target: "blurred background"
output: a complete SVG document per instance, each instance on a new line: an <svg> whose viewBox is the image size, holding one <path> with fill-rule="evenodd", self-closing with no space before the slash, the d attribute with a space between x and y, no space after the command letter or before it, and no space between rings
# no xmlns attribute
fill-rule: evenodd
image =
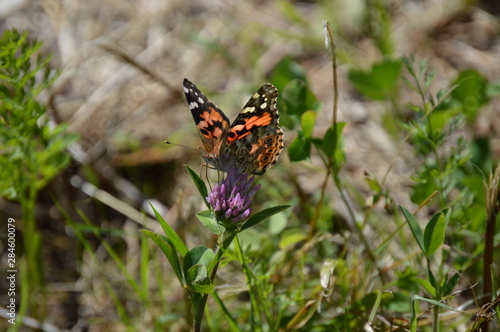
<svg viewBox="0 0 500 332"><path fill-rule="evenodd" d="M187 330L185 308L172 306L185 297L163 256L151 255L151 278L144 299L132 292L124 270L136 277L139 272L143 244L138 229L145 227L161 232L153 217L136 211L147 209L149 200L191 246L213 242L213 238L203 230L194 215L203 208L200 197L184 169L185 163L197 172L203 164L199 154L189 149L165 144L166 140L196 149L201 143L182 90L182 80L187 77L232 120L253 93L267 81L282 89L288 77L306 77L308 87L322 104L316 119L314 135L322 138L332 122L333 92L332 63L325 50L323 19L333 27L337 55L339 99L338 120L347 122L343 135L346 160L341 174L349 191L353 193L357 214L363 215L363 202L370 200L372 190L365 180L366 171L379 179L392 167L383 186L397 204L415 208L411 195L412 177L420 160L395 132L399 122L412 118L406 104L421 102L420 96L400 82L391 98L371 98L353 83L352 71L369 72L377 62L413 54L418 61L425 59L436 74L430 93L451 86L461 71L473 69L490 82L500 81L500 7L497 1L424 0L420 1L365 0L347 1L271 1L209 0L205 1L147 0L137 1L97 0L0 0L0 31L13 28L28 32L28 39L43 41L40 54L53 54L50 65L61 73L50 90L40 96L48 106L49 117L56 123L67 123L69 131L80 137L68 150L70 164L40 192L35 209L36 225L42 236L40 259L44 262L46 289L44 320L61 329L76 331ZM290 225L307 233L307 222L325 178L320 156L313 150L310 159L291 163L287 149L298 133L284 127L285 147L277 165L257 180L264 188L256 206L292 204L291 210L271 220L276 235ZM467 138L487 138L493 161L500 157L500 106L498 98L491 98L471 125L460 132ZM343 233L348 213L332 181L325 186L330 209L323 218L336 226L324 226L331 234ZM244 302L244 278L239 269L223 268L220 284L229 285L225 292L239 295L238 301ZM0 197L0 215L22 220L21 209L17 202ZM68 219L82 226L85 241L79 240ZM249 233L247 242L266 248L258 234ZM101 242L107 242L115 251L118 258L111 257ZM380 216L378 232L383 232L386 218ZM436 210L431 207L423 212L431 216ZM385 206L375 206L375 210L383 214ZM117 259L124 263L123 270L117 267Z"/></svg>

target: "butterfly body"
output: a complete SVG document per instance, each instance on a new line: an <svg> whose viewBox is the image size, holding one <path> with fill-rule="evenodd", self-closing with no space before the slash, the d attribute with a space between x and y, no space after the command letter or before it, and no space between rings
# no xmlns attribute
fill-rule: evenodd
<svg viewBox="0 0 500 332"><path fill-rule="evenodd" d="M227 172L232 168L237 168L241 173L261 175L276 162L283 148L283 133L279 125L279 116L276 104L278 93L277 89L271 84L265 84L248 101L230 126L228 117L204 96L196 86L187 79L183 79L184 91L193 117L205 149L203 157L206 162L221 171Z"/></svg>

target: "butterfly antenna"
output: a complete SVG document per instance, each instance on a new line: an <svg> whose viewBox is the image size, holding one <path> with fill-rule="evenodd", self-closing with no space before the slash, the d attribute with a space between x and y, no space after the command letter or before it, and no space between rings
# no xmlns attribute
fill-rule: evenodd
<svg viewBox="0 0 500 332"><path fill-rule="evenodd" d="M181 147L188 149L193 150L199 153L203 153L203 150L200 148L196 148L190 147L183 145L178 144L167 141L164 142L167 144L168 144Z"/></svg>

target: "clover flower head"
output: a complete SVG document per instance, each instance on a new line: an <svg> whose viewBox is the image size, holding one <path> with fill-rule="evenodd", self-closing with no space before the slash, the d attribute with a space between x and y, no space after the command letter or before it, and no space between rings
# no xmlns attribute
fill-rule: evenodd
<svg viewBox="0 0 500 332"><path fill-rule="evenodd" d="M240 173L237 168L232 168L224 179L216 184L215 185L207 198L208 203L212 206L218 217L223 221L232 222L234 223L245 220L249 217L251 211L250 207L252 199L256 193L260 189L260 185L253 186L254 176L250 177L248 175Z"/></svg>

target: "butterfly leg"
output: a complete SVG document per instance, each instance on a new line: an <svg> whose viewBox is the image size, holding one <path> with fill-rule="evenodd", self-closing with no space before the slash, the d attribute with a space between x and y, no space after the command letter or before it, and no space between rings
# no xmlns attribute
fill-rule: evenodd
<svg viewBox="0 0 500 332"><path fill-rule="evenodd" d="M209 165L207 163L203 163L200 170L200 174L199 175L201 179L203 171L204 169L205 171L205 172L204 176L207 181L207 182L209 186L211 192L212 190L212 188L210 180L208 176L208 171Z"/></svg>

